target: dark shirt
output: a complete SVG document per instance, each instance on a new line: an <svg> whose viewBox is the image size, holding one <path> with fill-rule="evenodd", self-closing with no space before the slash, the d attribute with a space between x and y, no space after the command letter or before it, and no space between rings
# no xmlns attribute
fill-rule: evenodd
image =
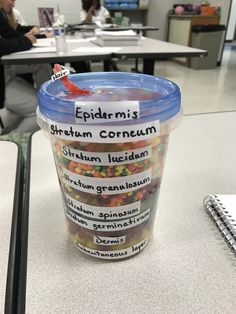
<svg viewBox="0 0 236 314"><path fill-rule="evenodd" d="M0 9L0 34L2 37L9 38L14 38L18 36L22 35L22 32L16 30L11 27L8 20L6 13L2 10L4 9Z"/></svg>
<svg viewBox="0 0 236 314"><path fill-rule="evenodd" d="M27 50L31 48L32 44L30 40L20 32L16 30L13 29L9 24L4 13L0 9L0 57L7 54L15 52ZM5 85L4 72L4 68L1 64L0 67L0 108L3 108L5 96Z"/></svg>

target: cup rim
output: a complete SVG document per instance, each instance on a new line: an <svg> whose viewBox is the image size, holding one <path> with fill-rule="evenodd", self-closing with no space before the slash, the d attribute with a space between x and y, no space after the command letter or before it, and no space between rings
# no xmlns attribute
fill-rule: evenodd
<svg viewBox="0 0 236 314"><path fill-rule="evenodd" d="M181 110L181 95L179 87L173 82L163 77L149 75L145 74L126 72L89 72L87 73L80 73L69 75L70 80L75 83L75 82L82 88L90 88L95 82L100 84L98 86L107 86L107 81L111 85L119 87L134 87L148 89L153 92L159 93L158 97L150 100L138 100L140 109L140 119L148 119L151 121L158 118L161 122L167 120L168 120L178 114ZM67 123L67 118L69 123L73 123L73 117L74 111L73 107L78 98L63 99L62 93L65 89L59 79L55 82L49 81L45 82L41 87L38 94L38 98L39 108L42 114L51 119L55 116L64 115L66 120L61 120L57 122ZM128 106L130 100L120 100ZM102 103L107 102L104 99ZM84 100L82 96L80 100ZM128 86L123 84L130 84ZM100 101L92 100L98 102Z"/></svg>

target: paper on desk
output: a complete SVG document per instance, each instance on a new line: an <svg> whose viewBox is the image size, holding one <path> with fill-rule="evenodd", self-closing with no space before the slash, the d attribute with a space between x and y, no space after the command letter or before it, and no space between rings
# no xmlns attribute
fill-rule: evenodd
<svg viewBox="0 0 236 314"><path fill-rule="evenodd" d="M104 31L99 29L98 28L95 32L97 36L110 37L136 37L137 35L133 30L129 30L115 31Z"/></svg>
<svg viewBox="0 0 236 314"><path fill-rule="evenodd" d="M29 50L18 52L14 53L17 54L26 54L37 53L41 53L56 52L56 48L54 47L34 47Z"/></svg>
<svg viewBox="0 0 236 314"><path fill-rule="evenodd" d="M33 47L54 47L55 45L55 39L53 38L39 38L41 39L37 39L37 42L33 44Z"/></svg>
<svg viewBox="0 0 236 314"><path fill-rule="evenodd" d="M91 38L69 38L65 40L67 41L65 42L70 43L78 43L89 42Z"/></svg>
<svg viewBox="0 0 236 314"><path fill-rule="evenodd" d="M37 47L51 47L55 46L55 39L53 38L43 38L41 39L37 39L37 42L32 46ZM78 43L89 42L90 39L88 38L78 38L74 37L76 38L66 38L66 42L69 43Z"/></svg>
<svg viewBox="0 0 236 314"><path fill-rule="evenodd" d="M105 53L116 52L120 50L121 49L123 48L119 47L101 47L95 46L97 47L80 47L72 50L72 52L95 52L100 53L104 52Z"/></svg>
<svg viewBox="0 0 236 314"><path fill-rule="evenodd" d="M113 26L113 24L107 23L103 23L105 24L101 24L101 28L109 28Z"/></svg>

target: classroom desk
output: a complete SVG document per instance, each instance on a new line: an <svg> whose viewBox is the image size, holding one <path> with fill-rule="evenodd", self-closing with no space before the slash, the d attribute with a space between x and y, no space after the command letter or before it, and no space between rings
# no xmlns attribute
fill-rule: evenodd
<svg viewBox="0 0 236 314"><path fill-rule="evenodd" d="M151 26L145 25L147 26L139 25L131 25L125 26L121 25L121 26L112 25L108 24L109 25L102 25L100 29L104 31L118 31L129 30L133 30L139 33L141 33L147 31L158 31L159 29L159 27ZM84 30L93 30L97 29L98 26L95 24L96 25L82 24L72 24L67 26L67 32L72 32Z"/></svg>
<svg viewBox="0 0 236 314"><path fill-rule="evenodd" d="M155 61L161 58L186 57L203 56L207 55L207 51L195 48L178 45L158 40L142 37L138 46L114 47L100 47L88 40L83 42L76 42L68 44L68 51L63 55L57 55L55 52L35 54L37 53L15 53L1 57L1 64L14 64L37 63L43 63L47 62L51 63L70 62L74 62L84 60L109 60L112 58L143 58L143 73L148 74L154 74L154 67ZM77 47L83 47L81 51L71 51L71 49L75 49Z"/></svg>
<svg viewBox="0 0 236 314"><path fill-rule="evenodd" d="M30 53L30 50L26 52L20 53L14 53L6 55L1 58L1 63L5 65L13 64L46 63L54 63L73 62L87 60L107 60L111 59L111 52L107 49L99 48L87 39L85 39L78 37L71 37L67 39L68 50L63 55L59 55L55 52Z"/></svg>
<svg viewBox="0 0 236 314"><path fill-rule="evenodd" d="M31 183L29 214L28 260L26 299L26 313L101 313L105 314L114 313L120 314L133 313L149 314L163 313L167 314L216 313L233 314L236 306L236 287L235 258L229 249L203 207L203 200L206 195L217 193L235 193L236 177L236 169L235 165L236 155L235 141L236 135L236 112L185 116L179 127L171 133L166 163L154 229L153 239L141 253L125 261L113 262L97 260L80 253L68 238L57 177L49 140L41 130L32 136Z"/></svg>
<svg viewBox="0 0 236 314"><path fill-rule="evenodd" d="M207 55L207 51L175 44L149 38L142 38L139 45L135 47L129 46L123 47L119 50L115 52L115 57L120 58L143 58L143 73L154 75L154 70L155 60L162 58L167 58L167 59L175 57L181 57L185 56L192 57L202 57Z"/></svg>
<svg viewBox="0 0 236 314"><path fill-rule="evenodd" d="M20 244L20 239L17 235L17 228L19 207L20 189L21 154L18 147L15 143L4 141L0 141L0 153L1 157L0 168L0 237L1 241L0 250L0 313L14 313L16 304L16 278L17 274L15 272L18 266L17 263L17 248Z"/></svg>

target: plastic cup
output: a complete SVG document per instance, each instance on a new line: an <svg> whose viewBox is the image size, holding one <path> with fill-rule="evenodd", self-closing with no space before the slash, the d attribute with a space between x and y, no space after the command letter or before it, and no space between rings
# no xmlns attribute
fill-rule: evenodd
<svg viewBox="0 0 236 314"><path fill-rule="evenodd" d="M60 81L49 81L43 84L39 92L39 107L37 112L38 122L41 128L49 134L62 193L65 215L69 233L71 237L80 251L94 257L113 260L130 257L141 251L147 244L151 238L162 176L170 131L176 127L181 120L182 112L180 102L180 91L177 85L166 79L142 74L117 72L97 73L87 73L70 75L70 79L79 86L94 91L91 95L79 97L68 93Z"/></svg>

